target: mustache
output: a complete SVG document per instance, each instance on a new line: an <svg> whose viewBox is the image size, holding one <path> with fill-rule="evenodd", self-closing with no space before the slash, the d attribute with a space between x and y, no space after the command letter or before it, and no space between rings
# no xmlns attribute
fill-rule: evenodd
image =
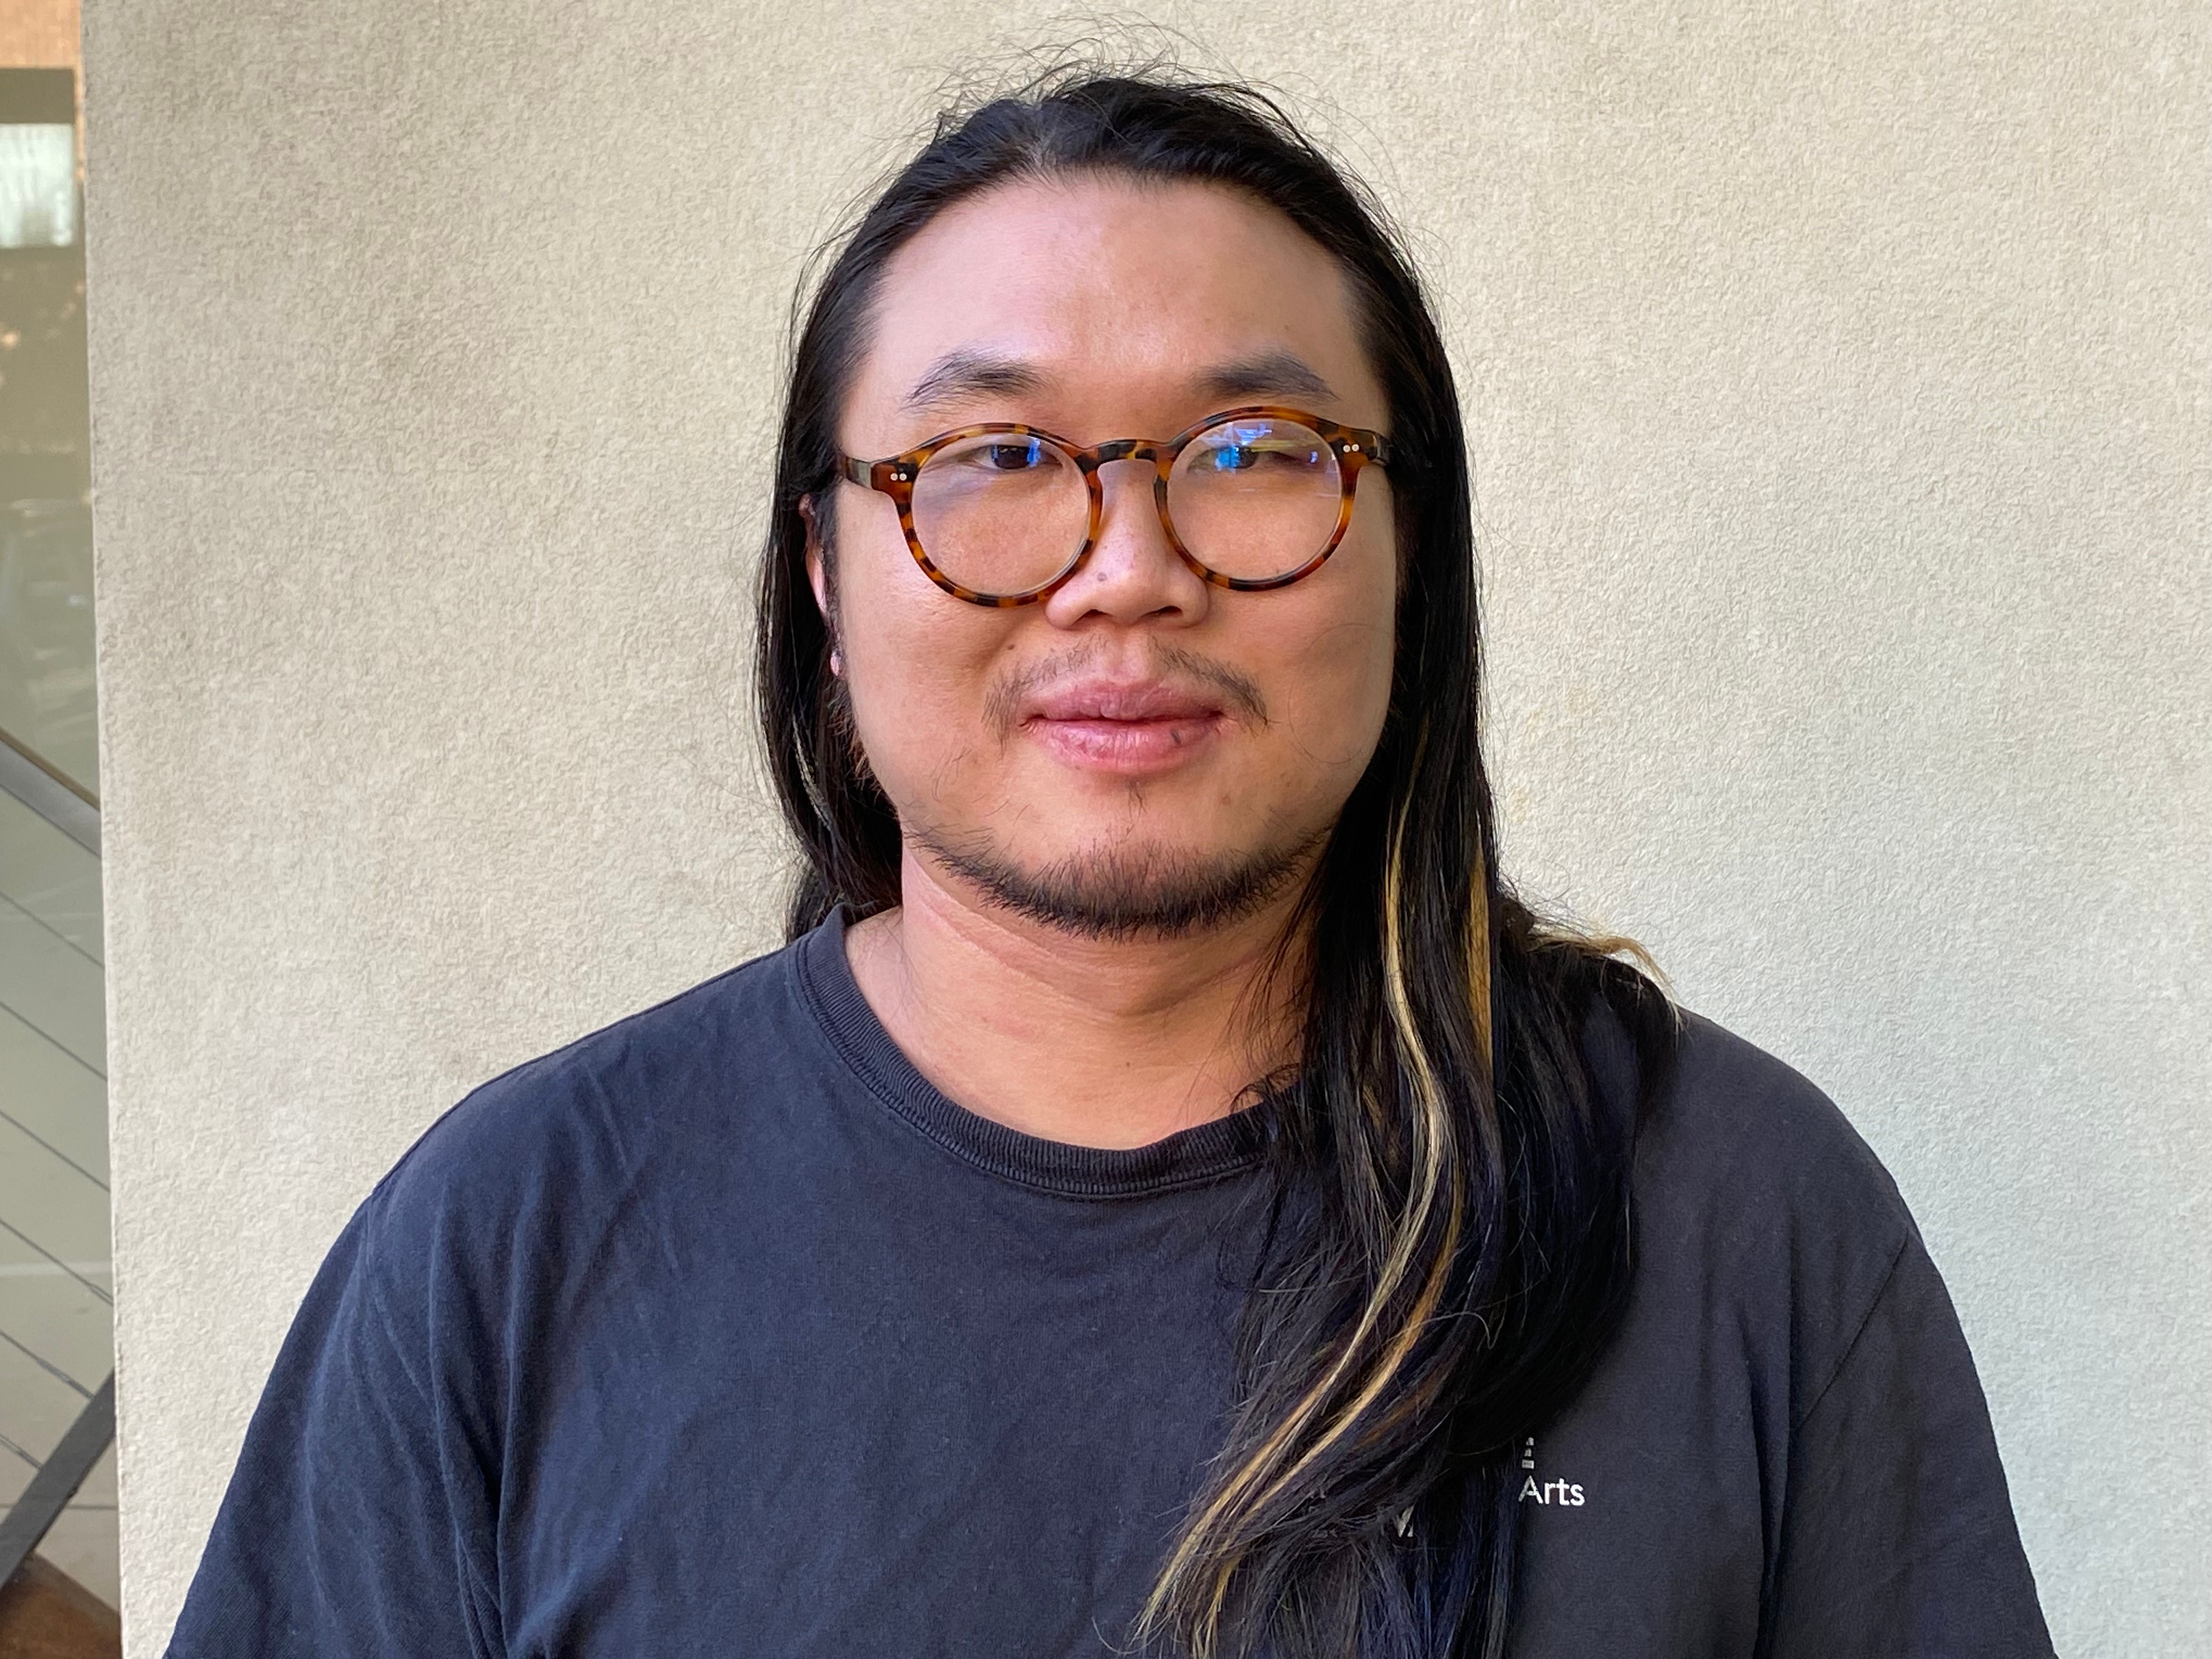
<svg viewBox="0 0 2212 1659"><path fill-rule="evenodd" d="M1166 683L1199 684L1219 696L1224 709L1255 725L1267 725L1269 718L1264 696L1257 683L1238 670L1172 643L1158 641L1152 647L1146 677ZM1103 645L1085 644L1054 653L1008 672L986 693L985 715L1001 737L1011 735L1018 723L1023 705L1045 688L1091 670L1103 653Z"/></svg>

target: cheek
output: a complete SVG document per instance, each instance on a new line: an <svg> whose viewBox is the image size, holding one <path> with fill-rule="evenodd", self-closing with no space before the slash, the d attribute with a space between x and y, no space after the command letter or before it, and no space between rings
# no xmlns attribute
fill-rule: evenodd
<svg viewBox="0 0 2212 1659"><path fill-rule="evenodd" d="M1285 653L1279 675L1286 726L1301 735L1297 746L1310 763L1358 775L1370 757L1389 712L1395 644L1396 569L1386 502L1372 518L1364 495L1355 531L1316 575L1272 598L1291 601L1273 622Z"/></svg>
<svg viewBox="0 0 2212 1659"><path fill-rule="evenodd" d="M1010 614L955 601L932 585L899 545L896 562L874 547L853 547L840 570L839 631L848 692L857 731L872 769L895 806L904 809L920 793L937 788L989 739L984 722L985 693L1006 640Z"/></svg>
<svg viewBox="0 0 2212 1659"><path fill-rule="evenodd" d="M1387 715L1390 692L1394 630L1391 612L1379 607L1371 613L1364 608L1349 613L1340 610L1311 619L1308 629L1284 631L1294 651L1278 679L1282 688L1280 721L1291 741L1292 762L1356 777L1371 755ZM1348 790L1349 781L1337 779Z"/></svg>

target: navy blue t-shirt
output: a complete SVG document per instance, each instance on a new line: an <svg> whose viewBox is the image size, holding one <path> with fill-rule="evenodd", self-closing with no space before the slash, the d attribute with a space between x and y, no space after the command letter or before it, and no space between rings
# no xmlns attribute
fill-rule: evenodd
<svg viewBox="0 0 2212 1659"><path fill-rule="evenodd" d="M374 1190L332 1247L278 1357L173 1640L173 1659L1094 1659L1117 1650L1224 1429L1242 1258L1255 1242L1261 1188L1254 1118L1242 1113L1131 1152L1080 1148L1030 1138L963 1109L919 1075L861 999L835 919L802 940L488 1084L437 1122ZM1638 1262L1626 1323L1594 1377L1526 1452L1516 1659L2049 1655L1980 1390L1947 1294L1889 1178L1829 1101L1780 1061L1692 1017L1677 1086L1645 1131L1635 1172Z"/></svg>

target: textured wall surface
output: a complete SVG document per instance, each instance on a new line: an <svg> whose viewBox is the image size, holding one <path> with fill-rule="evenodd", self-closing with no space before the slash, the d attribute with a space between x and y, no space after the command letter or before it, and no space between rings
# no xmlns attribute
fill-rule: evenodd
<svg viewBox="0 0 2212 1659"><path fill-rule="evenodd" d="M2027 1543L2063 1653L2183 1656L2212 1627L2212 82L2207 9L2191 0L1906 6L1273 3L1164 7L1218 63L1277 82L1405 219L1440 295L1471 413L1492 623L1495 731L1513 864L1528 884L1650 941L1689 1002L1785 1056L1830 1091L1893 1167L1948 1277L1982 1364ZM968 55L1067 32L1018 4L611 0L589 6L90 0L86 52L127 1651L159 1652L270 1359L310 1272L349 1211L419 1129L472 1083L768 945L782 862L746 725L747 594L787 297L809 247L933 107L939 78Z"/></svg>

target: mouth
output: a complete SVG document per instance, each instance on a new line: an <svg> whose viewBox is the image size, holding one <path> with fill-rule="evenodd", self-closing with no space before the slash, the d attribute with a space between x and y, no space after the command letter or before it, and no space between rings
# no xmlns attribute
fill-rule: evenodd
<svg viewBox="0 0 2212 1659"><path fill-rule="evenodd" d="M1219 738L1231 721L1222 699L1203 690L1161 681L1122 682L1087 679L1057 685L1030 700L1018 726L1064 765L1134 777L1160 773L1188 763Z"/></svg>

